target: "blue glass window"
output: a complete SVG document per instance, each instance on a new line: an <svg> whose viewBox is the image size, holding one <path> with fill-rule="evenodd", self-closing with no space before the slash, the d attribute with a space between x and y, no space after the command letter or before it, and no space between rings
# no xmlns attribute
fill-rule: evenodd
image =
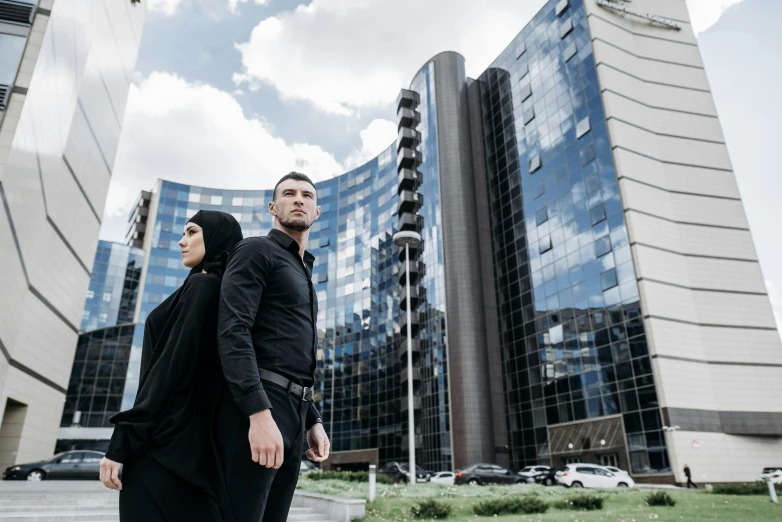
<svg viewBox="0 0 782 522"><path fill-rule="evenodd" d="M601 285L603 291L610 289L617 286L617 277L615 268L601 274Z"/></svg>
<svg viewBox="0 0 782 522"><path fill-rule="evenodd" d="M593 226L601 222L606 219L605 204L600 204L590 210L591 223Z"/></svg>

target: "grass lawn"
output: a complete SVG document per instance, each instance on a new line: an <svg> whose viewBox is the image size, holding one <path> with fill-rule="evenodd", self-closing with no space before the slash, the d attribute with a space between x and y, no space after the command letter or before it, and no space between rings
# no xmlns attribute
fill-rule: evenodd
<svg viewBox="0 0 782 522"><path fill-rule="evenodd" d="M612 521L641 522L646 520L667 521L710 521L714 520L760 522L782 520L782 505L774 505L767 496L738 496L716 495L704 491L694 492L669 492L677 502L675 507L648 507L644 499L650 492L635 490L571 490L561 487L545 487L534 485L500 486L445 486L433 484L420 484L413 488L378 484L375 503L367 503L365 522L392 521L414 521L409 508L421 499L431 498L450 504L454 510L447 520L457 522L478 522L496 518L508 521ZM584 512L558 509L552 506L544 515L528 515L520 514L495 517L479 517L473 514L471 506L487 499L505 496L537 495L551 504L581 493L598 493L605 498L603 510ZM368 484L337 480L315 481L303 477L299 479L298 489L333 495L367 499Z"/></svg>

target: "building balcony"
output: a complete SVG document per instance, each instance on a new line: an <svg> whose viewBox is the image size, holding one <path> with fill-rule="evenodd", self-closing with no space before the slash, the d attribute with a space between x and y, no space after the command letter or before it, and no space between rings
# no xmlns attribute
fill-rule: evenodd
<svg viewBox="0 0 782 522"><path fill-rule="evenodd" d="M410 148L403 147L398 150L397 157L397 165L399 173L404 169L414 169L421 163L422 159L421 153Z"/></svg>
<svg viewBox="0 0 782 522"><path fill-rule="evenodd" d="M420 321L419 316L417 312L411 312L411 322L410 322L412 333L412 337L416 337L420 329ZM400 320L400 333L403 338L407 336L407 313L402 313Z"/></svg>
<svg viewBox="0 0 782 522"><path fill-rule="evenodd" d="M416 310L425 297L425 289L417 286L410 286L410 294L411 310ZM407 306L406 287L403 286L400 291L400 308L405 311L407 310Z"/></svg>
<svg viewBox="0 0 782 522"><path fill-rule="evenodd" d="M413 285L417 284L425 274L425 266L423 262L410 262L410 280ZM407 281L407 264L403 262L400 270L398 283L401 285L405 285Z"/></svg>
<svg viewBox="0 0 782 522"><path fill-rule="evenodd" d="M421 180L421 175L418 171L410 169L402 169L398 175L398 194L405 190L415 191L420 186Z"/></svg>
<svg viewBox="0 0 782 522"><path fill-rule="evenodd" d="M413 396L413 406L414 412L418 413L422 408L422 402L421 397L417 396ZM407 412L409 408L408 399L409 397L405 396L400 398L400 411Z"/></svg>
<svg viewBox="0 0 782 522"><path fill-rule="evenodd" d="M407 357L407 342L406 331L403 331L401 336L399 338L397 351L400 361L406 365ZM417 339L413 339L411 345L411 352L414 365L416 364L421 355L420 341Z"/></svg>
<svg viewBox="0 0 782 522"><path fill-rule="evenodd" d="M419 216L411 213L406 213L399 216L398 229L400 231L411 231L420 232L423 227L423 216Z"/></svg>
<svg viewBox="0 0 782 522"><path fill-rule="evenodd" d="M404 108L400 108L397 113L398 129L404 127L412 129L416 127L420 122L420 114L416 111L412 109Z"/></svg>
<svg viewBox="0 0 782 522"><path fill-rule="evenodd" d="M423 205L423 196L418 193L410 191L402 191L399 195L399 201L397 209L397 214L414 213Z"/></svg>
<svg viewBox="0 0 782 522"><path fill-rule="evenodd" d="M421 140L421 136L420 132L409 128L403 127L399 129L397 140L397 145L398 149L403 147L414 148L419 144Z"/></svg>
<svg viewBox="0 0 782 522"><path fill-rule="evenodd" d="M397 98L397 104L396 102L397 109L403 108L414 109L419 105L420 101L420 97L418 93L414 91L405 89L401 89L399 94Z"/></svg>
<svg viewBox="0 0 782 522"><path fill-rule="evenodd" d="M409 246L410 257L411 263L415 263L420 255L424 250L424 243L422 242L417 246ZM405 248L400 248L398 255L398 261L403 264L406 262Z"/></svg>
<svg viewBox="0 0 782 522"><path fill-rule="evenodd" d="M415 449L423 449L423 436L419 434L415 434ZM403 453L407 453L409 446L409 438L407 434L402 436L402 449Z"/></svg>
<svg viewBox="0 0 782 522"><path fill-rule="evenodd" d="M421 372L420 368L415 367L412 369L414 385L420 383L421 379ZM400 383L404 385L407 383L408 377L408 372L406 367L400 372Z"/></svg>

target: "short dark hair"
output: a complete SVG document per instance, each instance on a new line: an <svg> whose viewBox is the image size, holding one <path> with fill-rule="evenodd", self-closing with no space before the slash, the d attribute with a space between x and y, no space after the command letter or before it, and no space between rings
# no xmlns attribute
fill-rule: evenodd
<svg viewBox="0 0 782 522"><path fill-rule="evenodd" d="M293 171L287 174L280 179L277 183L274 188L273 195L273 201L276 201L276 195L277 187L283 182L290 179L307 182L311 185L315 191L316 201L317 199L317 190L313 182L307 175Z"/></svg>

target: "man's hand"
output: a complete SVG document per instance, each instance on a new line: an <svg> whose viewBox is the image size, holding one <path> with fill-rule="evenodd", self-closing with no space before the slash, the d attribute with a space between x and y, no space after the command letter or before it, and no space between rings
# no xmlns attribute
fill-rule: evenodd
<svg viewBox="0 0 782 522"><path fill-rule="evenodd" d="M272 416L270 408L254 414L250 416L250 426L248 435L252 454L252 460L265 467L279 469L283 462L284 446L282 436Z"/></svg>
<svg viewBox="0 0 782 522"><path fill-rule="evenodd" d="M115 490L122 490L122 484L119 478L119 474L122 464L111 460L105 457L103 457L100 462L100 480L107 488Z"/></svg>
<svg viewBox="0 0 782 522"><path fill-rule="evenodd" d="M316 462L323 462L328 458L329 454L330 443L327 435L321 423L315 423L310 429L307 434L308 448L306 454L309 459Z"/></svg>

